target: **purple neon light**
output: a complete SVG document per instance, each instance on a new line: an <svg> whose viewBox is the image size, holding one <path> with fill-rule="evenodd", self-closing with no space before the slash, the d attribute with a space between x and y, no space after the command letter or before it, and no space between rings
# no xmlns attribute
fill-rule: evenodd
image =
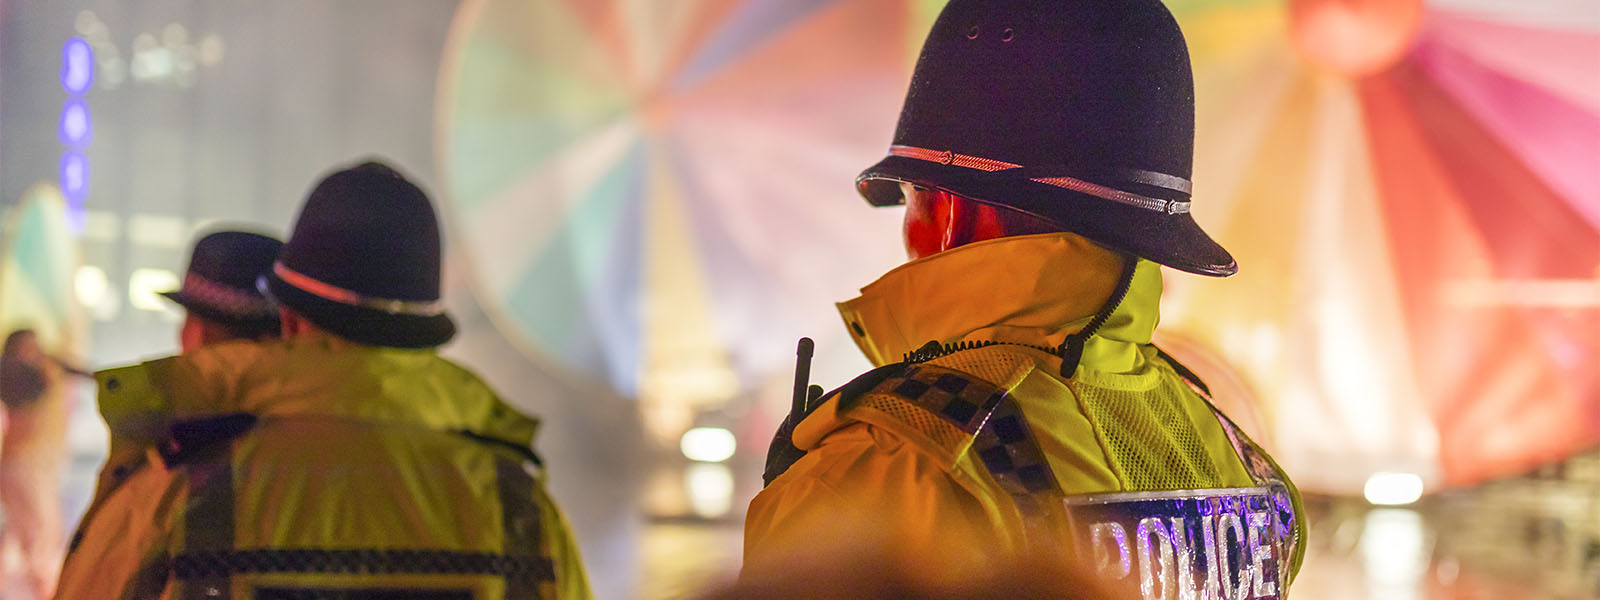
<svg viewBox="0 0 1600 600"><path fill-rule="evenodd" d="M89 111L85 102L77 97L67 101L63 108L58 127L58 137L63 144L74 147L82 147L88 144L92 133L92 125Z"/></svg>
<svg viewBox="0 0 1600 600"><path fill-rule="evenodd" d="M80 152L73 150L69 150L62 155L59 164L59 181L61 190L68 199L80 201L87 195L89 179L89 164L85 156Z"/></svg>
<svg viewBox="0 0 1600 600"><path fill-rule="evenodd" d="M81 233L86 216L84 202L89 190L89 162L83 154L76 150L67 150L60 159L58 173L59 186L67 202L67 215L70 228L76 233Z"/></svg>
<svg viewBox="0 0 1600 600"><path fill-rule="evenodd" d="M92 83L94 70L94 62L92 49L86 41L79 37L71 37L64 46L62 53L62 60L61 83L69 94L80 95L86 92Z"/></svg>

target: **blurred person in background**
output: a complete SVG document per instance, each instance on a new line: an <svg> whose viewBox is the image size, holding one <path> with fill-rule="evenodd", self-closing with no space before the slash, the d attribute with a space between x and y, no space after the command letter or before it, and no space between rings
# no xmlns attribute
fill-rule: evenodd
<svg viewBox="0 0 1600 600"><path fill-rule="evenodd" d="M283 341L211 344L178 356L99 373L101 411L114 431L144 442L146 460L110 467L119 482L85 520L64 567L59 598L298 598L302 597L589 598L579 552L562 516L544 490L531 444L538 423L509 407L477 376L439 356L436 349L453 337L456 328L441 302L441 245L437 219L426 193L390 167L373 161L329 174L312 190L278 259L257 285L280 305Z"/></svg>
<svg viewBox="0 0 1600 600"><path fill-rule="evenodd" d="M909 260L839 306L856 343L876 368L788 417L768 453L767 487L751 501L745 529L745 577L765 577L837 548L871 523L898 570L940 585L985 580L1027 558L1090 568L1102 581L1135 597L1283 598L1302 558L1305 526L1298 494L1286 474L1209 401L1203 382L1150 343L1159 313L1163 265L1201 275L1228 276L1238 268L1230 255L1199 228L1189 214L1194 129L1193 86L1186 46L1178 25L1160 0L952 0L939 16L922 50L888 157L859 175L858 190L873 206L905 204L904 234Z"/></svg>
<svg viewBox="0 0 1600 600"><path fill-rule="evenodd" d="M70 410L65 375L84 373L46 352L33 329L19 329L8 334L0 351L0 400L5 408L4 430L0 442L0 507L4 520L0 530L0 582L22 581L35 598L48 598L52 593L65 545L60 507L61 476L66 456L65 438Z"/></svg>

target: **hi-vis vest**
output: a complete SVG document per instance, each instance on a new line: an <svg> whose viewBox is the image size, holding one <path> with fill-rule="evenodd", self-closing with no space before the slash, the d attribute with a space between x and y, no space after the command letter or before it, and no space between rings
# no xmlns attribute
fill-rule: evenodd
<svg viewBox="0 0 1600 600"><path fill-rule="evenodd" d="M1010 391L940 360L921 364L896 364L879 368L834 393L841 416L924 437L965 460L975 460L1020 513L1028 549L1061 553L1096 570L1103 580L1132 597L1167 600L1284 599L1301 544L1295 490L1281 470L1228 419L1188 385L1171 380L1141 394L1096 390L1075 379L1063 382L1079 397L1123 393L1104 404L1150 406L1149 423L1188 423L1160 415L1162 403L1200 403L1220 427L1253 485L1068 495L1054 474L1018 399ZM1181 445L1126 451L1122 468L1136 469L1137 460L1206 460L1192 452L1185 456ZM783 438L789 427L781 428L768 469L769 482L799 458L799 452ZM1163 356L1175 371L1189 375ZM1146 483L1147 488L1161 488L1161 483Z"/></svg>
<svg viewBox="0 0 1600 600"><path fill-rule="evenodd" d="M513 410L476 376L433 352L355 346L315 339L216 344L188 354L100 372L99 406L112 434L111 450L94 499L72 541L57 597L62 600L138 599L255 600L300 598L484 600L591 597L575 540L543 482L530 446L538 422Z"/></svg>

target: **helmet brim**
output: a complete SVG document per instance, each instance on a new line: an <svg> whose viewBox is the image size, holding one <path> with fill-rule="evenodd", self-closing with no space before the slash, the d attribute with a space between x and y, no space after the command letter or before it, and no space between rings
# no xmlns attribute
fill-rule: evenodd
<svg viewBox="0 0 1600 600"><path fill-rule="evenodd" d="M268 331L275 330L279 327L279 318L275 312L271 314L258 317L249 318L230 313L225 310L215 307L201 299L192 297L181 289L164 292L158 292L159 295L177 304L187 311L210 321L218 323Z"/></svg>
<svg viewBox="0 0 1600 600"><path fill-rule="evenodd" d="M988 204L1007 207L1038 217L1103 245L1185 272L1216 277L1226 277L1237 273L1237 264L1231 254L1204 232L1188 213L1167 214L1118 203L1087 194L1033 181L1013 171L987 171L900 156L890 155L861 173L857 179L857 191L873 206L891 206L905 202L899 184L907 183L948 192Z"/></svg>
<svg viewBox="0 0 1600 600"><path fill-rule="evenodd" d="M258 280L258 288L279 304L287 307L316 326L337 336L366 345L408 349L433 348L447 343L456 334L456 326L448 314L421 316L391 314L359 306L353 306L331 301L300 289L280 278L276 273L269 272Z"/></svg>

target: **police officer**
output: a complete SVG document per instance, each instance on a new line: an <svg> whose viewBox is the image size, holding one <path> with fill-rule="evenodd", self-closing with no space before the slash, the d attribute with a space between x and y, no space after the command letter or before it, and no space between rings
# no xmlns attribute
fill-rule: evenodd
<svg viewBox="0 0 1600 600"><path fill-rule="evenodd" d="M538 458L529 447L538 424L505 404L481 379L436 353L456 332L441 300L441 244L434 208L422 190L386 164L366 163L331 173L312 190L282 251L258 286L278 302L284 339L270 342L213 344L181 355L98 373L99 402L114 440L143 447L137 458L105 465L112 482L87 515L65 563L58 598L588 598L590 594L574 538L536 473Z"/></svg>
<svg viewBox="0 0 1600 600"><path fill-rule="evenodd" d="M877 368L789 416L769 453L768 486L751 502L745 531L745 574L772 573L846 548L872 546L930 578L970 578L1001 570L1021 557L1058 556L1146 598L1282 598L1299 566L1305 529L1297 491L1272 459L1209 403L1203 383L1151 344L1162 286L1160 266L1219 278L1236 272L1236 263L1190 217L1194 87L1185 44L1176 21L1159 0L951 0L934 24L918 62L888 156L859 175L858 190L874 206L905 204L904 235L910 262L886 274L839 308L856 343Z"/></svg>
<svg viewBox="0 0 1600 600"><path fill-rule="evenodd" d="M277 306L256 288L256 281L270 270L282 246L282 241L270 236L239 230L219 230L203 235L194 245L184 279L179 289L163 292L162 296L184 308L185 316L179 335L181 352L191 352L213 344L236 341L258 341L279 338L281 329ZM98 506L101 499L121 482L114 474L115 466L138 462L147 449L143 444L131 443L126 437L112 435L105 468L100 472L91 506Z"/></svg>

